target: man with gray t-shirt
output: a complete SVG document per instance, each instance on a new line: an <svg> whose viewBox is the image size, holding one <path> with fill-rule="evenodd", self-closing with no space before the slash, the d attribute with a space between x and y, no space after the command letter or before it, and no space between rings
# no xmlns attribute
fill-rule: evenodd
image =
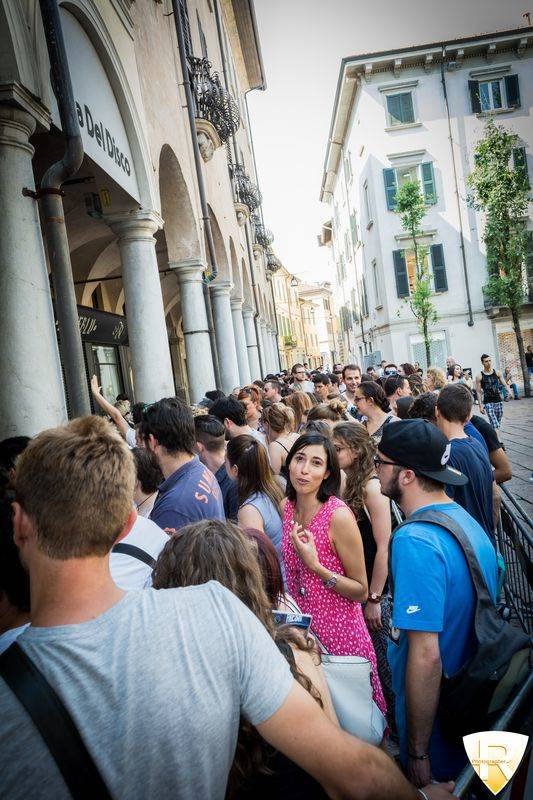
<svg viewBox="0 0 533 800"><path fill-rule="evenodd" d="M38 435L18 461L13 522L15 542L30 576L32 624L17 640L21 648L60 696L112 797L127 800L223 800L234 755L241 714L269 743L315 777L332 796L416 800L418 794L384 753L347 735L331 723L311 695L293 680L287 665L262 623L234 596L215 582L193 587L155 591L150 589L126 593L113 583L109 570L109 552L117 536L130 522L136 469L128 446L104 419L90 416ZM7 685L0 678L0 758L1 794L11 800L67 800L71 795L57 765L30 717ZM450 787L426 787L427 798L449 798Z"/></svg>

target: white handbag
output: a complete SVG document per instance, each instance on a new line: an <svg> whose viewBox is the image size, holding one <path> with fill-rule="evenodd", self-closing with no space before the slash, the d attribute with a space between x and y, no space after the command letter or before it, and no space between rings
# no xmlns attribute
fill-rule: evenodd
<svg viewBox="0 0 533 800"><path fill-rule="evenodd" d="M386 720L373 698L373 689L371 679L373 666L369 659L359 656L338 656L329 654L311 626L311 634L315 640L320 651L321 661L333 704L341 729L365 742L378 746L380 745L387 726ZM296 613L302 613L298 605L288 593L284 599L285 605Z"/></svg>
<svg viewBox="0 0 533 800"><path fill-rule="evenodd" d="M322 652L321 656L322 664L335 710L341 729L368 743L379 746L387 726L387 721L373 699L371 678L373 666L368 659L358 656L337 656Z"/></svg>

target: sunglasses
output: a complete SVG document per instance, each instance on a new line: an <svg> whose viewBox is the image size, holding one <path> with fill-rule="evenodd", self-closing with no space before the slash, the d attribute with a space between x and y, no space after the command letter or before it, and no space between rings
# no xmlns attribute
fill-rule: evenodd
<svg viewBox="0 0 533 800"><path fill-rule="evenodd" d="M142 417L144 421L148 421L148 413L147 413L150 409L156 405L156 403L152 403L150 404L145 404L142 410Z"/></svg>

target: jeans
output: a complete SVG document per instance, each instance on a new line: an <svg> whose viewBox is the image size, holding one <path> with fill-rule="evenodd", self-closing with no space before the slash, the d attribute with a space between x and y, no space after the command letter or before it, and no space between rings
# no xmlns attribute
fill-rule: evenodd
<svg viewBox="0 0 533 800"><path fill-rule="evenodd" d="M519 398L519 393L518 389L517 384L513 382L513 383L509 384L509 388L512 390L515 401ZM500 388L503 395L504 400L507 400L509 396L509 391L506 385L500 384Z"/></svg>

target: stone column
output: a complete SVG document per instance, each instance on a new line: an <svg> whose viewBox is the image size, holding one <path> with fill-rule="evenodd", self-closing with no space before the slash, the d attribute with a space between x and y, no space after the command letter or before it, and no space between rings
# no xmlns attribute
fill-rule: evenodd
<svg viewBox="0 0 533 800"><path fill-rule="evenodd" d="M268 346L268 340L267 335L266 324L265 320L260 319L259 323L260 327L260 344L263 367L264 371L264 375L260 375L262 380L270 371L270 354Z"/></svg>
<svg viewBox="0 0 533 800"><path fill-rule="evenodd" d="M209 287L212 299L214 324L219 365L221 385L222 390L227 394L231 393L234 388L240 384L239 368L232 320L232 312L230 300L230 294L232 286L231 281L217 281Z"/></svg>
<svg viewBox="0 0 533 800"><path fill-rule="evenodd" d="M247 342L245 332L243 317L242 298L238 297L232 297L230 301L233 321L233 326L239 374L240 378L240 385L248 385L251 381L250 367L248 359Z"/></svg>
<svg viewBox="0 0 533 800"><path fill-rule="evenodd" d="M273 372L277 374L280 370L280 363L278 347L278 338L275 329L273 329L271 335L272 346L273 354Z"/></svg>
<svg viewBox="0 0 533 800"><path fill-rule="evenodd" d="M105 220L117 235L122 265L122 277L127 315L128 335L132 364L134 391L136 401L150 403L169 396L174 396L175 391L160 279L156 255L154 233L164 224L159 215L152 211L142 210L129 213L106 216Z"/></svg>
<svg viewBox="0 0 533 800"><path fill-rule="evenodd" d="M261 374L257 340L254 321L255 314L252 307L245 305L242 312L248 354L248 358L251 380L259 379Z"/></svg>
<svg viewBox="0 0 533 800"><path fill-rule="evenodd" d="M65 422L67 418L58 347L45 255L36 200L23 194L23 189L35 190L32 163L34 149L28 140L37 125L33 115L13 106L0 105L0 259L0 440L17 434L33 436L42 430Z"/></svg>
<svg viewBox="0 0 533 800"><path fill-rule="evenodd" d="M203 262L195 260L189 260L180 262L169 262L169 268L174 269L177 275L180 287L180 294L187 361L187 369L190 399L192 403L198 403L204 396L206 391L215 389L215 379L205 304L204 300L202 276L206 266Z"/></svg>

